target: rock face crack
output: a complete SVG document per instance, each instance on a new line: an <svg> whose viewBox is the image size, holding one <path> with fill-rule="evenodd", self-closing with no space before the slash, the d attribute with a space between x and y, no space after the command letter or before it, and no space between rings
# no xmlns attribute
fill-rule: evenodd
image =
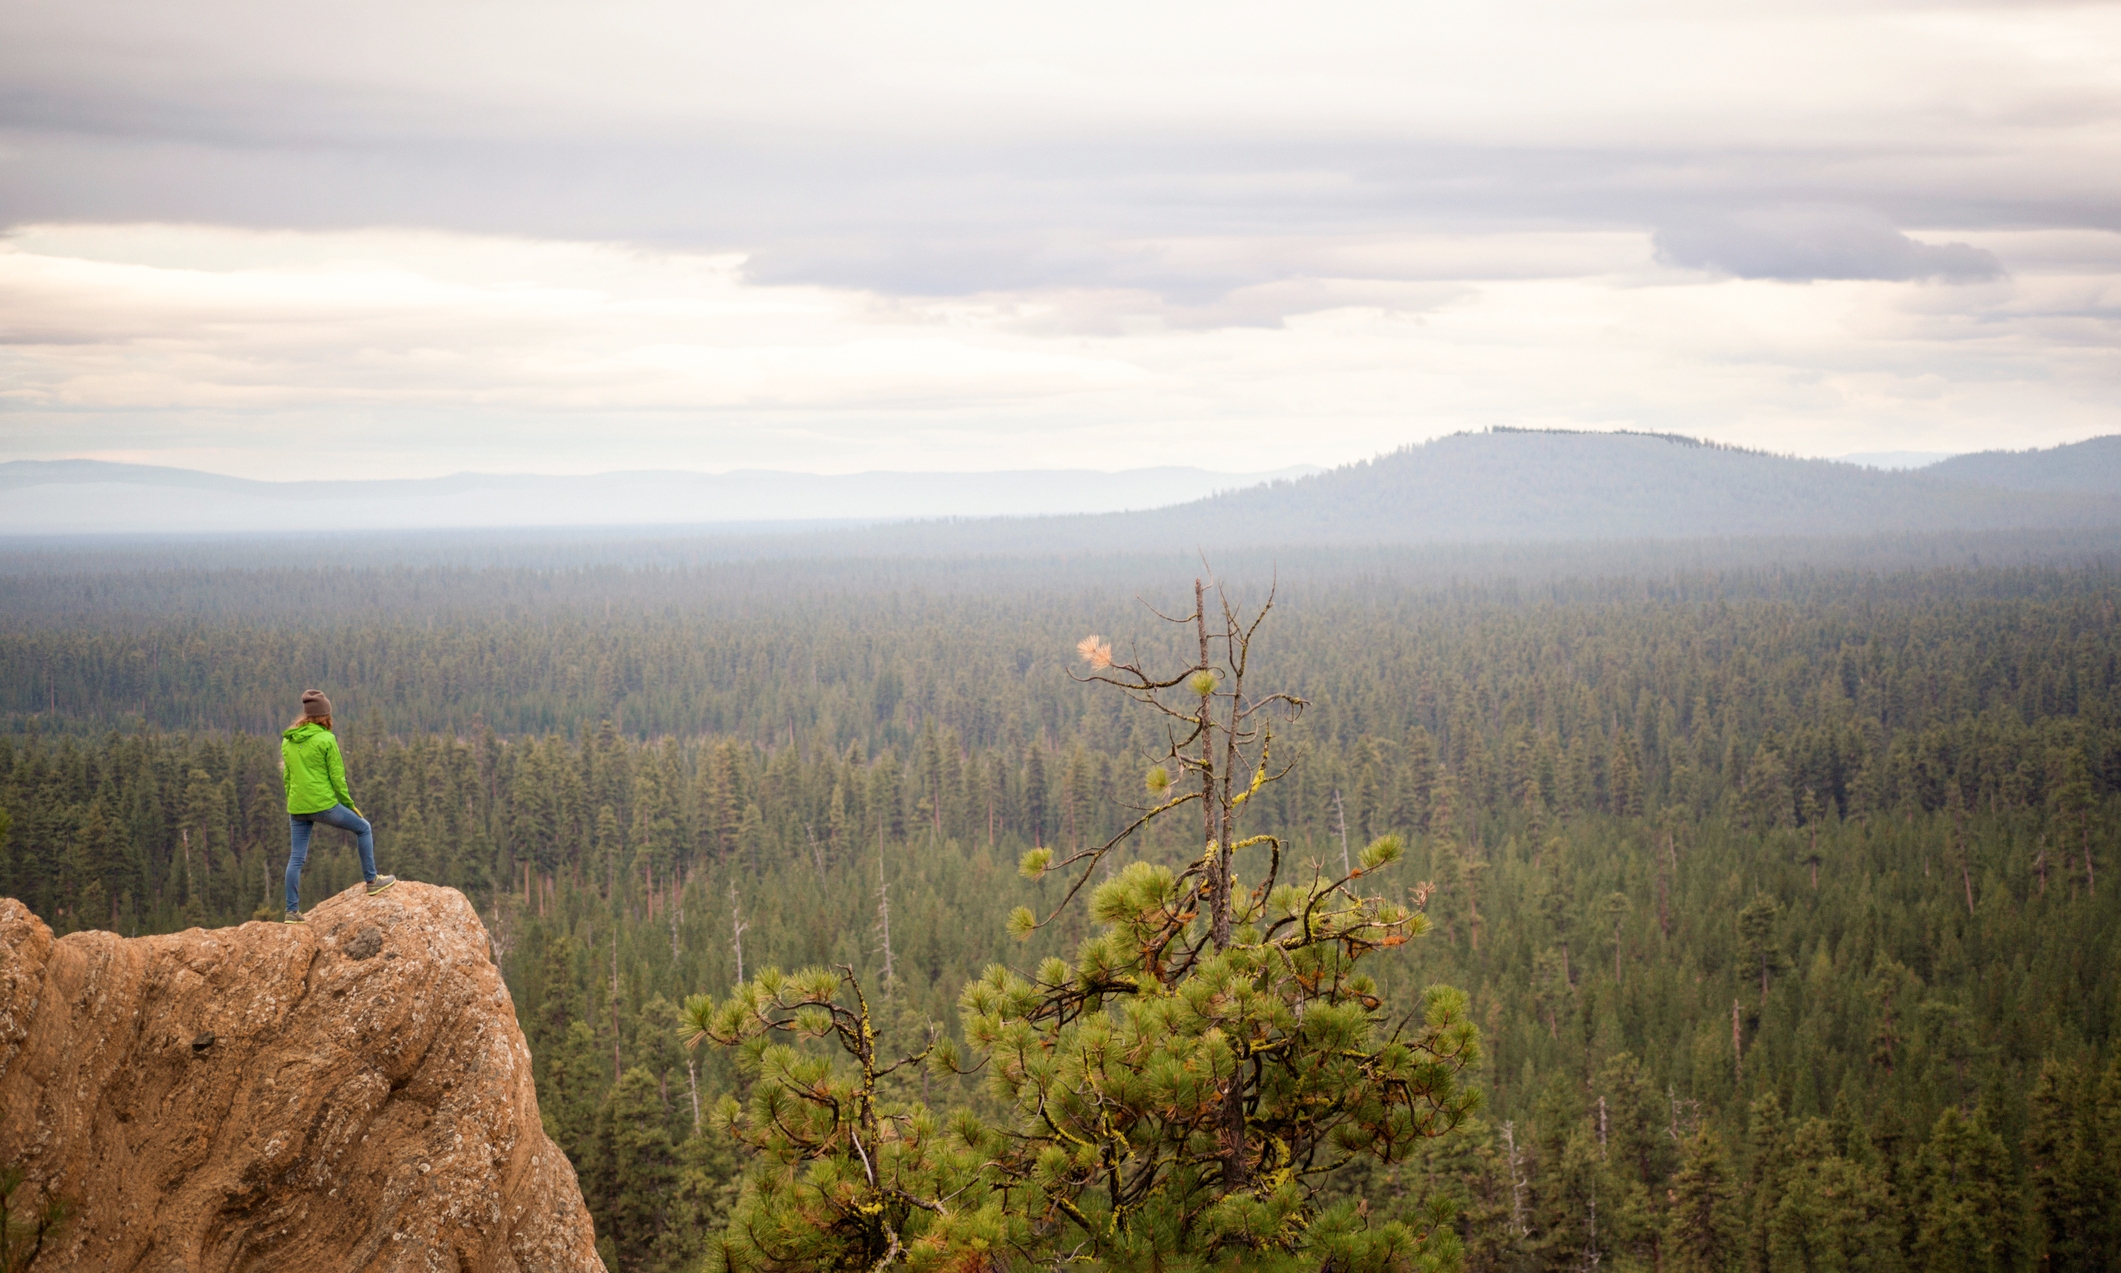
<svg viewBox="0 0 2121 1273"><path fill-rule="evenodd" d="M89 931L58 939L18 902L0 897L0 1157L77 1201L77 1217L61 1243L40 1255L32 1273L66 1269L243 1271L277 1269L602 1273L573 1169L542 1131L525 1048L485 930L471 905L456 891L409 882L371 899L359 885L317 906L307 927L268 923L131 940Z"/></svg>

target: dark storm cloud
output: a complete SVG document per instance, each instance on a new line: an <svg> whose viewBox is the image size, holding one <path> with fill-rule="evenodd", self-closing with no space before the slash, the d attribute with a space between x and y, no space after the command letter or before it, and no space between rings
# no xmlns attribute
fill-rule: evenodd
<svg viewBox="0 0 2121 1273"><path fill-rule="evenodd" d="M1793 281L1854 280L1975 282L1999 277L2004 269L1993 253L1964 243L1931 244L1915 241L1873 211L1844 207L1796 207L1746 211L1660 228L1653 237L1659 257L1671 264L1719 271L1743 278Z"/></svg>

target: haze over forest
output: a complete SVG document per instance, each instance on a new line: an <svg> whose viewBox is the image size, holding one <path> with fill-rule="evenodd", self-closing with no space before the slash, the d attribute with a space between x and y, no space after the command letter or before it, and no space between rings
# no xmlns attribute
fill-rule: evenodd
<svg viewBox="0 0 2121 1273"><path fill-rule="evenodd" d="M836 477L772 472L723 474L643 473L570 478L474 474L421 480L267 483L171 469L74 461L0 463L0 533L253 532L299 535L338 530L648 525L722 527L755 533L816 528L801 523L1011 518L975 528L914 526L886 533L798 541L808 550L873 552L1116 549L1157 544L1393 543L1854 533L2098 526L2121 519L2121 434L2039 451L1970 453L1910 471L1750 452L1680 436L1507 430L1439 439L1337 469L1247 475L1172 468L1123 472L873 473Z"/></svg>
<svg viewBox="0 0 2121 1273"><path fill-rule="evenodd" d="M1004 931L1010 906L1057 907L1059 882L1017 879L1020 854L1092 847L1120 830L1160 745L1153 719L1079 680L1084 632L1130 657L1184 668L1192 642L1150 613L1184 614L1203 571L1242 608L1275 598L1251 674L1310 703L1276 746L1290 769L1245 814L1296 862L1330 862L1394 834L1406 845L1375 904L1420 907L1431 931L1368 959L1383 1005L1412 1005L1430 983L1459 985L1484 1056L1464 1077L1481 1102L1385 1163L1358 1157L1314 1178L1319 1216L1374 1215L1363 1268L1633 1267L1797 1269L1824 1258L1915 1268L2102 1268L2115 1239L2117 892L2098 881L2116 846L2121 539L2111 439L1895 473L1646 436L1494 433L1443 439L1355 465L1142 512L885 524L15 538L0 551L0 889L69 928L151 932L272 915L286 843L272 744L293 683L331 686L353 777L390 869L465 889L490 929L532 1052L545 1126L577 1170L608 1266L629 1271L737 1266L789 1151L746 1147L694 1107L772 1090L725 1052L683 1049L680 1004L733 991L739 944L748 969L844 963L871 991L885 1045L915 1051L932 1031L983 1047L957 996L989 964L1082 955L1097 926L1065 907L1023 946ZM945 1073L886 1083L879 1096L1009 1123L999 1090ZM1197 859L1187 831L1157 823L1097 869L1105 883ZM350 883L348 850L324 843L305 889Z"/></svg>

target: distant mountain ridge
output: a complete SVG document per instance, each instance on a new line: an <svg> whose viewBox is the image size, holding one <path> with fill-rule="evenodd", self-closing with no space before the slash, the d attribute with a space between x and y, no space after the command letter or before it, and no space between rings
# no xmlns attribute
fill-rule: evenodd
<svg viewBox="0 0 2121 1273"><path fill-rule="evenodd" d="M1900 470L1924 468L1959 454L1952 452L1902 451L1846 453L1830 457L1839 461L1877 469Z"/></svg>
<svg viewBox="0 0 2121 1273"><path fill-rule="evenodd" d="M1220 491L1318 471L1308 466L1249 473L1166 466L1108 473L1085 470L1024 470L968 473L876 472L832 476L756 469L716 474L670 471L616 472L583 476L463 473L438 478L269 482L177 468L72 460L0 462L0 534L222 532L485 528L569 525L707 525L854 522L943 517L1015 516L1112 511L1179 504Z"/></svg>
<svg viewBox="0 0 2121 1273"><path fill-rule="evenodd" d="M1242 489L1168 508L1121 514L876 527L839 550L831 533L800 537L816 553L1131 551L1207 546L1348 545L1855 535L2121 526L2121 483L2095 489L2027 491L1948 480L1931 470L1887 471L1827 460L1788 457L1670 434L1495 430L1444 437L1326 472ZM2109 439L2049 451L2039 470L2068 466L2080 447L2098 451ZM2004 479L2016 478L2009 463L1998 466Z"/></svg>
<svg viewBox="0 0 2121 1273"><path fill-rule="evenodd" d="M1991 451L1955 456L1922 469L1928 475L1965 484L2024 491L2073 491L2121 494L2121 435L2107 435L2072 444L2021 451Z"/></svg>
<svg viewBox="0 0 2121 1273"><path fill-rule="evenodd" d="M768 554L871 555L1165 550L1208 546L1349 545L1848 535L2087 528L2121 526L2121 435L2029 452L1982 452L1907 471L1785 456L1672 434L1499 429L1436 439L1335 469L1252 475L1172 468L1120 472L880 473L826 476L764 471L715 474L652 472L570 477L469 474L391 481L265 483L196 472L75 460L0 464L0 533L383 529L661 525L699 534L778 532Z"/></svg>
<svg viewBox="0 0 2121 1273"><path fill-rule="evenodd" d="M1883 471L1830 461L1789 457L1670 434L1498 430L1442 438L1327 473L1209 498L1188 507L1225 524L1273 527L1291 543L1324 530L1328 513L1394 540L1650 538L1964 530L2107 524L2121 519L2121 481L2059 499L1944 476L1937 466L1915 471ZM1985 476L1993 470L1969 463L1958 471ZM1174 509L1138 515L1142 518L1177 516ZM2095 443L2056 450L2073 453Z"/></svg>

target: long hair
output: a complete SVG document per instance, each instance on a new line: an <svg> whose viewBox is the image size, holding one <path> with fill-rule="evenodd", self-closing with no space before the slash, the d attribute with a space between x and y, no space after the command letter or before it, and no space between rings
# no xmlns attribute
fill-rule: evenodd
<svg viewBox="0 0 2121 1273"><path fill-rule="evenodd" d="M328 714L320 717L300 716L287 727L295 728L308 723L319 723L328 733L333 727L333 718Z"/></svg>

